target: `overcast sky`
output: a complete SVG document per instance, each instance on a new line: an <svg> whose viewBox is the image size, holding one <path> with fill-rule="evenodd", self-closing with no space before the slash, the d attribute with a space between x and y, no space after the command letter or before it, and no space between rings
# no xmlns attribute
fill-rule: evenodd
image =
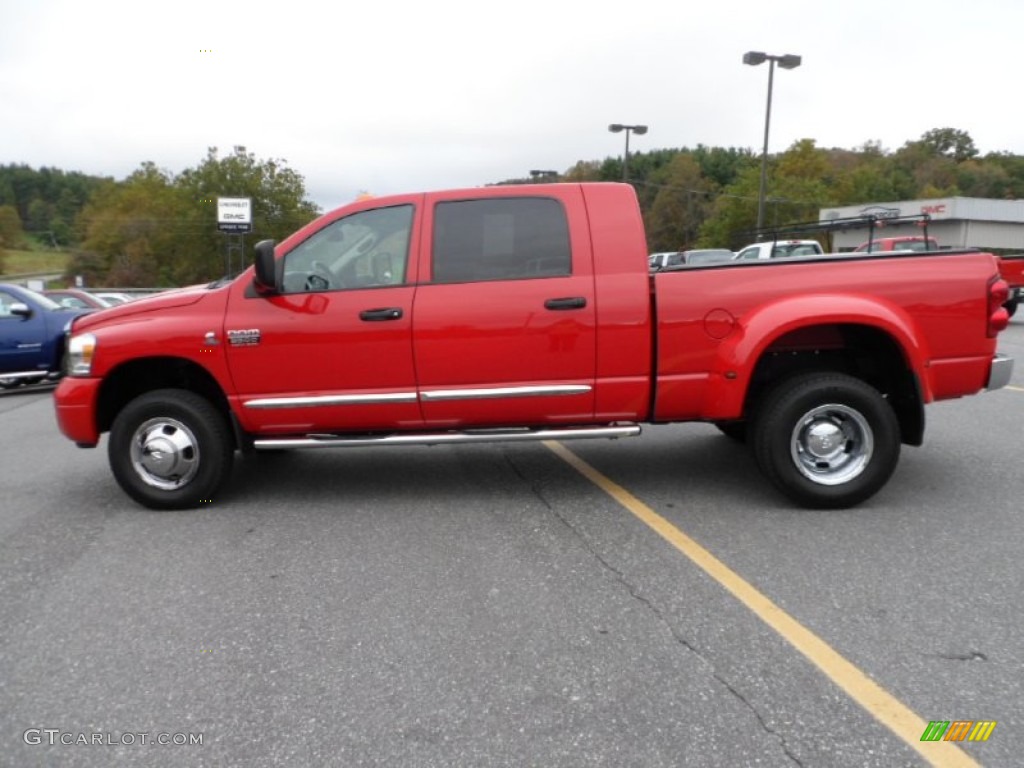
<svg viewBox="0 0 1024 768"><path fill-rule="evenodd" d="M742 54L749 50L802 55L801 68L775 71L769 150L782 151L800 138L814 138L821 147L854 148L874 139L889 151L935 127L967 130L982 153L1001 150L1024 155L1020 51L1024 43L1024 4L1018 0L847 0L617 0L515 0L345 0L218 0L157 2L105 0L0 0L0 163L24 163L122 178L148 160L174 173L199 164L209 147L244 146L260 159L280 158L305 177L309 196L325 210L350 201L362 190L377 194L475 186L528 175L530 169L565 171L577 162L622 155L625 135L608 133L608 123L648 124L649 134L631 139L631 150L709 146L762 148L768 68L743 66Z"/></svg>

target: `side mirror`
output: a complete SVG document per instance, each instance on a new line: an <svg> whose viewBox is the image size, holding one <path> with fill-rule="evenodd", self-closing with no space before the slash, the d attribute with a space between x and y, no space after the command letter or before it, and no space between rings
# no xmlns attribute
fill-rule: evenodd
<svg viewBox="0 0 1024 768"><path fill-rule="evenodd" d="M32 315L32 310L26 303L16 302L9 305L9 313L12 315L28 318Z"/></svg>
<svg viewBox="0 0 1024 768"><path fill-rule="evenodd" d="M263 240L255 245L256 258L254 263L255 271L255 283L257 290L261 293L279 293L279 288L276 277L276 263L274 254L275 244L274 240Z"/></svg>

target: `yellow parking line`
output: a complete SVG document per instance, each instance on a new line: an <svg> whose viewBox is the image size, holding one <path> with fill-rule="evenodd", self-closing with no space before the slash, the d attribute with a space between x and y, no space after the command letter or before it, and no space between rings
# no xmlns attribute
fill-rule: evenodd
<svg viewBox="0 0 1024 768"><path fill-rule="evenodd" d="M1012 385L1007 385L1006 388L1012 390L1020 392L1024 392L1024 388Z"/></svg>
<svg viewBox="0 0 1024 768"><path fill-rule="evenodd" d="M876 683L819 637L802 625L708 551L626 490L593 468L560 443L546 440L544 445L609 495L703 570L789 643L874 717L934 766L979 766L976 762L951 742L924 742L920 740L928 723Z"/></svg>

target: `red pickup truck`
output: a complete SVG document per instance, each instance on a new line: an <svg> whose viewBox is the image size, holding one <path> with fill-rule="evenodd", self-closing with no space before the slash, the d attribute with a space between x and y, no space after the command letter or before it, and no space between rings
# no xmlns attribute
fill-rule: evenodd
<svg viewBox="0 0 1024 768"><path fill-rule="evenodd" d="M999 267L1000 275L1008 286L1008 300L1004 305L1011 317L1015 314L1019 304L1024 296L1024 254L1014 254L1012 255L1004 255L999 258Z"/></svg>
<svg viewBox="0 0 1024 768"><path fill-rule="evenodd" d="M634 190L626 184L587 183L497 187L393 196L360 201L325 214L279 244L259 242L253 267L236 278L168 293L76 319L68 339L69 373L54 392L58 426L78 446L93 447L108 430L108 457L114 476L128 496L153 509L188 508L210 499L224 483L236 451L633 436L647 423L706 421L749 443L763 473L797 504L821 508L847 507L867 499L888 481L904 444L922 444L925 404L1006 385L1014 362L996 351L996 336L1007 325L1006 290L993 255L977 252L812 257L689 266L648 274L646 239Z"/></svg>
<svg viewBox="0 0 1024 768"><path fill-rule="evenodd" d="M1024 254L999 256L999 273L1008 286L1008 297L1004 305L1010 317L1014 315L1024 294ZM862 243L855 249L854 253L909 250L916 251L938 251L940 247L934 238L921 236L899 236L897 237L881 237Z"/></svg>

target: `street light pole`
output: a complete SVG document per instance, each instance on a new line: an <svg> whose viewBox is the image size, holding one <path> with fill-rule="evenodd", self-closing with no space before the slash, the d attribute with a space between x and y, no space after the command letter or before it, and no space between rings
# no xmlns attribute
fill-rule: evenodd
<svg viewBox="0 0 1024 768"><path fill-rule="evenodd" d="M611 124L608 128L609 131L615 133L625 131L625 151L623 163L623 181L628 181L629 140L630 134L632 131L638 135L644 135L648 130L648 126L644 125L635 125Z"/></svg>
<svg viewBox="0 0 1024 768"><path fill-rule="evenodd" d="M792 69L800 66L802 60L800 56L789 54L779 56L766 54L762 52L748 51L743 56L743 63L752 66L757 66L767 60L769 64L769 73L763 147L760 176L757 219L758 238L763 227L765 207L768 146L773 84L774 67L777 61L782 69Z"/></svg>

